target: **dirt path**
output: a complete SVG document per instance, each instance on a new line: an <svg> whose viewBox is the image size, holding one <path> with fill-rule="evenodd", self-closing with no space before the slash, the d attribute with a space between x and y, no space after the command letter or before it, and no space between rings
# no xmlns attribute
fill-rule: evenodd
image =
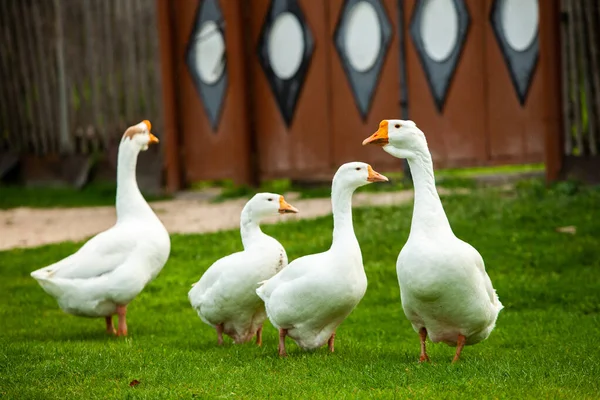
<svg viewBox="0 0 600 400"><path fill-rule="evenodd" d="M30 247L66 241L80 241L106 229L113 225L115 220L115 207L90 207L88 208L67 208L45 209L17 208L0 212L0 250L18 247ZM232 229L239 226L239 216L246 199L240 199L214 204L208 202L183 198L174 200L150 203L151 205L170 233L201 233ZM286 199L300 210L299 214L273 218L265 223L275 223L283 218L287 220L313 218L331 213L330 198L299 200L292 194L287 194ZM358 207L374 205L397 205L411 201L413 197L412 191L385 193L356 193L353 199L354 206Z"/></svg>

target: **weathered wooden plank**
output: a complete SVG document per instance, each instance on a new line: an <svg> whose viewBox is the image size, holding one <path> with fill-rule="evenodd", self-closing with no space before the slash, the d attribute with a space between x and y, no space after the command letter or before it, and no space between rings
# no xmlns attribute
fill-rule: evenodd
<svg viewBox="0 0 600 400"><path fill-rule="evenodd" d="M5 114L3 117L3 129L9 131L8 144L13 151L20 151L23 144L23 139L22 132L24 131L23 122L25 118L23 107L19 97L18 81L16 75L17 63L12 32L9 25L9 15L8 2L0 2L0 34L0 79L2 79L2 95L4 100L2 103Z"/></svg>
<svg viewBox="0 0 600 400"><path fill-rule="evenodd" d="M571 128L573 124L571 96L571 86L570 88L571 77L569 51L569 41L568 24L571 23L568 18L561 18L560 33L561 31L561 75L562 97L563 131L563 154L570 155L573 150L572 135ZM568 0L560 0L560 13L564 16L568 16L567 5Z"/></svg>
<svg viewBox="0 0 600 400"><path fill-rule="evenodd" d="M53 59L47 55L45 50L46 46L42 29L43 22L41 8L45 1L36 1L30 9L32 16L35 33L35 45L37 58L32 58L32 62L38 65L38 77L37 82L39 94L39 98L38 102L43 110L43 115L44 119L38 128L44 135L44 153L52 152L56 150L54 143L53 133L55 132L56 121L50 89L49 70Z"/></svg>
<svg viewBox="0 0 600 400"><path fill-rule="evenodd" d="M25 128L22 133L25 136L28 143L36 153L40 153L42 146L41 140L36 128L34 120L36 110L34 96L34 88L31 79L32 73L31 69L32 65L26 53L29 48L26 37L25 28L22 19L22 12L21 8L25 5L24 2L9 2L12 4L11 13L12 27L15 33L15 46L19 61L18 72L19 74L17 78L22 85L22 89L19 94L25 101Z"/></svg>
<svg viewBox="0 0 600 400"><path fill-rule="evenodd" d="M100 124L100 117L98 95L98 65L99 59L97 58L98 50L95 38L94 25L95 18L93 18L93 5L91 0L83 0L81 1L83 15L84 49L86 69L85 80L89 88L89 104L84 127L88 139L93 149L97 150L101 141L99 132Z"/></svg>
<svg viewBox="0 0 600 400"><path fill-rule="evenodd" d="M574 5L575 0L565 0L568 19L567 33L568 41L568 51L570 78L570 92L569 96L573 107L575 135L575 140L578 152L578 154L582 154L584 150L581 119L582 120L580 100L580 89L579 85L580 79L580 75L578 67L577 52L577 47L575 29L575 25L582 23L575 12ZM567 135L571 135L572 129L570 126ZM567 154L573 154L571 152Z"/></svg>
<svg viewBox="0 0 600 400"><path fill-rule="evenodd" d="M599 61L600 53L598 49L598 31L595 20L596 16L597 2L594 0L585 0L585 13L586 19L587 37L589 45L589 49L591 68L591 79L593 86L593 95L590 99L591 106L595 105L595 113L590 114L590 118L594 120L594 129L590 128L590 153L596 156L598 152L597 143L598 127L600 127L600 65Z"/></svg>
<svg viewBox="0 0 600 400"><path fill-rule="evenodd" d="M56 44L56 60L58 80L59 126L59 148L62 153L72 153L74 149L74 145L70 134L69 123L69 104L67 94L68 86L66 77L65 54L63 19L63 3L59 0L54 0L55 14Z"/></svg>
<svg viewBox="0 0 600 400"><path fill-rule="evenodd" d="M585 26L586 22L583 15L581 4L581 0L574 0L574 8L576 24L575 29L577 48L577 56L583 77L581 83L585 100L584 106L587 117L587 141L588 146L585 146L583 134L581 140L582 142L581 155L591 152L591 141L595 134L596 126L595 113L592 106L593 100L591 84L588 51L588 43ZM594 155L595 153L595 140L594 142ZM584 121L582 119L582 126Z"/></svg>
<svg viewBox="0 0 600 400"><path fill-rule="evenodd" d="M137 71L137 67L135 47L135 25L137 21L134 13L133 2L129 0L126 0L123 9L124 13L120 27L123 31L121 32L124 42L124 61L126 61L126 76L123 87L124 93L123 93L126 100L126 112L127 124L132 124L136 119L139 112L137 98L136 100L137 79L136 75Z"/></svg>

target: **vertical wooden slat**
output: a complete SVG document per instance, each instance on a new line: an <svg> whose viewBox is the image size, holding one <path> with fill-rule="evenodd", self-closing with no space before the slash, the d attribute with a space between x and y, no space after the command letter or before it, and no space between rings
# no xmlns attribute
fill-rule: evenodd
<svg viewBox="0 0 600 400"><path fill-rule="evenodd" d="M137 50L138 70L136 75L137 89L132 95L135 95L135 99L138 105L138 118L151 119L151 114L147 103L148 85L148 67L150 63L148 56L147 43L149 39L145 31L145 27L146 23L134 23L133 26L135 45L134 49ZM149 22L145 8L146 1L142 0L135 0L134 9L134 15L139 19Z"/></svg>
<svg viewBox="0 0 600 400"><path fill-rule="evenodd" d="M585 0L585 13L587 24L587 37L589 41L590 58L591 66L591 78L594 90L593 91L595 96L591 96L589 100L591 108L595 104L595 113L591 113L589 117L594 120L595 125L593 131L590 126L589 136L590 142L590 152L593 156L598 154L597 141L598 128L600 124L600 64L598 59L600 55L598 48L598 33L596 23L596 13L594 12L597 8L597 2L594 0Z"/></svg>
<svg viewBox="0 0 600 400"><path fill-rule="evenodd" d="M39 147L38 152L45 155L48 151L47 125L43 122L51 117L46 113L47 109L44 105L43 100L43 96L41 96L41 77L40 64L41 60L37 57L38 53L35 44L33 21L32 12L33 4L32 0L27 2L23 1L20 5L21 12L19 20L23 27L22 33L26 47L24 51L29 70L29 78L31 82L31 90L29 94L31 103L32 131L39 139Z"/></svg>
<svg viewBox="0 0 600 400"><path fill-rule="evenodd" d="M104 39L103 7L104 1L100 0L91 0L92 10L92 16L94 17L93 32L92 30L94 46L93 51L95 54L95 82L93 88L93 97L94 95L93 105L95 117L95 131L98 136L98 139L103 149L106 149L108 143L106 125L106 115L105 104L107 103L106 94L106 68L104 60L108 52L106 43Z"/></svg>
<svg viewBox="0 0 600 400"><path fill-rule="evenodd" d="M31 82L31 64L27 57L26 52L29 47L25 37L24 28L20 10L25 4L23 2L12 2L12 13L11 17L15 34L15 44L20 63L18 70L20 74L19 79L23 86L20 95L25 100L25 128L22 134L26 136L29 145L31 145L35 153L39 153L41 149L41 141L33 123L34 106L33 92L33 86Z"/></svg>
<svg viewBox="0 0 600 400"><path fill-rule="evenodd" d="M152 111L153 118L157 120L157 125L160 131L164 131L165 127L165 122L161 104L162 94L161 61L158 28L158 15L157 11L156 0L148 0L147 7L149 11L151 19L155 23L146 25L147 30L146 33L151 39L149 44L150 56L150 68L147 70L150 78L150 88L148 101Z"/></svg>
<svg viewBox="0 0 600 400"><path fill-rule="evenodd" d="M97 150L99 143L99 139L101 139L102 144L105 145L104 137L99 133L100 123L100 116L98 92L99 88L98 79L98 65L99 63L97 41L95 39L95 33L94 26L95 22L93 5L91 0L83 0L81 3L83 14L84 36L84 49L87 79L86 80L89 86L90 96L90 105L85 127L86 131L91 135L91 143Z"/></svg>
<svg viewBox="0 0 600 400"><path fill-rule="evenodd" d="M570 98L573 106L575 131L575 140L579 154L582 154L584 150L581 120L580 95L579 88L580 76L578 67L577 56L577 47L575 31L575 25L582 23L575 12L574 3L577 0L566 0L567 4L567 12L569 17L568 22L568 39L569 67L571 80L570 83Z"/></svg>
<svg viewBox="0 0 600 400"><path fill-rule="evenodd" d="M571 128L574 124L574 119L572 113L573 106L571 102L571 78L572 72L570 68L569 43L570 43L568 25L571 23L568 12L568 2L571 0L559 0L560 6L560 13L568 17L560 21L561 45L561 65L562 101L562 105L564 141L563 152L566 155L570 155L573 150L572 135Z"/></svg>
<svg viewBox="0 0 600 400"><path fill-rule="evenodd" d="M124 51L124 59L127 63L125 72L126 76L123 87L126 104L126 112L127 124L132 125L136 119L138 112L136 97L136 83L137 79L136 75L137 69L136 65L135 44L135 25L137 22L134 15L133 3L129 0L125 0L124 9L124 17L120 27L123 31L121 34L125 42Z"/></svg>
<svg viewBox="0 0 600 400"><path fill-rule="evenodd" d="M50 114L52 115L51 136L51 151L55 154L59 152L60 147L59 138L59 126L60 118L58 96L57 68L55 47L56 43L56 37L55 18L56 10L52 1L40 1L39 4L40 17L42 22L42 41L43 56L47 59L46 65L47 81L46 79L48 93L50 104Z"/></svg>
<svg viewBox="0 0 600 400"><path fill-rule="evenodd" d="M591 88L590 73L588 63L588 56L586 52L587 42L585 31L585 23L581 7L581 0L574 0L575 21L577 21L575 25L576 39L577 46L576 51L578 63L580 64L581 72L583 76L581 83L585 100L584 106L587 117L587 132L588 144L591 143L596 128L595 124L594 113L592 107L593 101ZM583 133L581 139L583 147L579 150L581 155L588 153L591 149L591 144L587 149L583 143ZM595 155L595 140L594 142L594 153Z"/></svg>
<svg viewBox="0 0 600 400"><path fill-rule="evenodd" d="M32 59L32 63L38 66L38 78L37 82L39 95L38 103L43 110L43 120L38 128L44 135L44 153L50 152L54 149L52 136L55 125L55 116L52 110L52 103L50 91L49 70L53 59L46 56L44 49L44 39L42 31L42 26L43 22L40 9L42 2L36 1L30 9L32 16L35 29L35 39L37 59Z"/></svg>
<svg viewBox="0 0 600 400"><path fill-rule="evenodd" d="M18 56L16 53L15 39L9 22L12 16L8 7L8 2L0 1L0 20L2 20L2 30L3 34L0 38L0 58L3 71L2 80L4 89L9 96L2 103L8 107L8 125L12 139L11 141L16 147L12 150L21 151L26 142L24 137L26 133L26 127L24 123L26 119L26 115L22 99L22 91L19 90L18 61Z"/></svg>
<svg viewBox="0 0 600 400"><path fill-rule="evenodd" d="M65 65L64 33L63 26L63 6L61 0L54 0L55 14L56 42L56 54L58 78L59 120L60 144L60 151L63 153L73 153L73 143L69 131L69 116L67 92L66 72Z"/></svg>
<svg viewBox="0 0 600 400"><path fill-rule="evenodd" d="M113 33L114 29L115 4L115 0L105 0L101 2L103 6L102 11L103 15L104 37L106 51L103 58L106 74L106 85L105 90L107 94L106 98L107 102L104 108L105 116L107 120L107 128L109 138L114 138L118 125L118 101L115 83L115 67L114 62L115 46Z"/></svg>
<svg viewBox="0 0 600 400"><path fill-rule="evenodd" d="M563 154L561 127L563 126L561 119L566 119L567 115L562 112L563 98L568 100L569 92L564 90L560 96L555 96L552 88L557 86L561 80L565 82L564 75L561 76L560 65L564 67L566 63L550 62L540 63L540 71L543 82L543 89L549 93L544 96L545 158L546 180L550 182L558 180L562 166ZM560 58L563 62L567 57L566 52L561 52L561 41L565 42L566 36L561 37L561 28L560 13L561 9L560 0L545 0L544 7L540 7L540 23L539 30L540 52L549 60L556 60ZM563 131L565 136L570 136L570 131Z"/></svg>
<svg viewBox="0 0 600 400"><path fill-rule="evenodd" d="M86 154L90 152L90 142L87 132L87 122L91 117L91 111L89 95L89 81L87 78L87 65L84 58L86 54L85 45L86 41L85 32L85 26L81 22L84 17L84 12L81 1L76 1L70 0L65 14L68 19L68 23L64 25L69 52L68 75L71 85L70 92L72 109L74 117L73 120L74 125L72 129L74 130L77 143L77 151Z"/></svg>
<svg viewBox="0 0 600 400"><path fill-rule="evenodd" d="M10 149L15 147L16 143L13 142L15 137L14 133L14 129L11 125L11 121L15 117L10 115L10 104L6 100L11 98L11 88L9 84L0 85L0 99L4 99L0 103L0 152L6 149ZM5 53L7 46L5 42L6 32L6 25L5 20L6 16L0 12L0 81L8 83L10 78L7 78L8 72L7 61L8 55Z"/></svg>
<svg viewBox="0 0 600 400"><path fill-rule="evenodd" d="M174 58L175 52L175 36L173 31L173 27L172 3L168 0L156 0L157 18L157 25L160 48L162 91L163 126L165 139L165 152L166 184L168 193L172 193L178 190L182 187L182 182L180 156L180 146L177 128L177 97L175 89L175 62Z"/></svg>

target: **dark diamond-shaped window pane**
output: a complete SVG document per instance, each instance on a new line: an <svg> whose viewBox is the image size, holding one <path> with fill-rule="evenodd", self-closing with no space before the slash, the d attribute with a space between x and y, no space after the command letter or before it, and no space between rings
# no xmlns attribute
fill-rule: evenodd
<svg viewBox="0 0 600 400"><path fill-rule="evenodd" d="M410 33L435 102L439 112L443 110L449 87L455 72L467 34L470 23L470 17L463 0L447 0L447 2L441 2L434 0L422 0L417 2L411 21ZM444 49L442 44L440 51L434 55L423 37L423 32L431 28L448 35L452 35L451 31L445 32L439 29L440 25L433 23L425 24L424 19L431 17L447 19L439 21L453 26L455 36L449 36L434 38L454 45L450 48Z"/></svg>
<svg viewBox="0 0 600 400"><path fill-rule="evenodd" d="M278 106L286 124L290 125L294 115L296 104L308 70L314 47L314 41L299 4L294 0L272 0L263 25L261 31L257 49L259 60L276 99ZM283 55L275 53L280 51ZM280 37L281 33L286 36Z"/></svg>
<svg viewBox="0 0 600 400"><path fill-rule="evenodd" d="M516 8L510 11L504 9L509 6L505 0L497 0L493 3L490 15L491 24L497 41L508 69L515 90L521 104L524 105L537 63L539 51L538 35L537 30L537 2L523 1L519 3L514 3L510 6L518 5L522 10ZM524 28L523 23L532 24L524 31L535 34L530 36L531 41L511 44L504 27L503 22L503 11L508 13L504 17L505 21L512 16L514 18L521 19L526 18L526 21L520 21L516 22ZM519 45L524 43L524 47Z"/></svg>
<svg viewBox="0 0 600 400"><path fill-rule="evenodd" d="M188 42L186 53L186 63L207 114L213 130L217 130L226 92L228 79L226 65L225 33L223 16L217 0L202 0L199 5L196 15L194 26Z"/></svg>
<svg viewBox="0 0 600 400"><path fill-rule="evenodd" d="M373 96L392 36L392 28L384 8L379 0L346 0L338 21L334 35L335 47L351 87L356 105L363 119L367 116L371 105ZM376 43L368 43L375 39ZM363 43L357 43L362 39Z"/></svg>

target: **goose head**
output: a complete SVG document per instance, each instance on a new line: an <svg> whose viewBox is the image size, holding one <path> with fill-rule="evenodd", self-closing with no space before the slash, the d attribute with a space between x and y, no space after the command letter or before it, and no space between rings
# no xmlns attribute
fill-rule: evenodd
<svg viewBox="0 0 600 400"><path fill-rule="evenodd" d="M258 193L250 199L246 206L251 215L257 219L279 214L294 213L298 213L298 209L287 203L282 195L271 193Z"/></svg>
<svg viewBox="0 0 600 400"><path fill-rule="evenodd" d="M159 139L150 132L151 128L151 123L147 119L137 124L130 127L125 131L121 141L121 146L126 146L137 152L147 150L150 144L158 143Z"/></svg>
<svg viewBox="0 0 600 400"><path fill-rule="evenodd" d="M379 128L375 133L363 141L362 145L372 144L382 146L384 151L398 158L412 159L424 151L427 151L427 143L424 134L416 125L412 120L394 120L393 119L380 121Z"/></svg>
<svg viewBox="0 0 600 400"><path fill-rule="evenodd" d="M340 166L333 179L335 184L355 189L373 182L384 182L388 181L388 178L374 170L369 164L361 162L350 162Z"/></svg>

